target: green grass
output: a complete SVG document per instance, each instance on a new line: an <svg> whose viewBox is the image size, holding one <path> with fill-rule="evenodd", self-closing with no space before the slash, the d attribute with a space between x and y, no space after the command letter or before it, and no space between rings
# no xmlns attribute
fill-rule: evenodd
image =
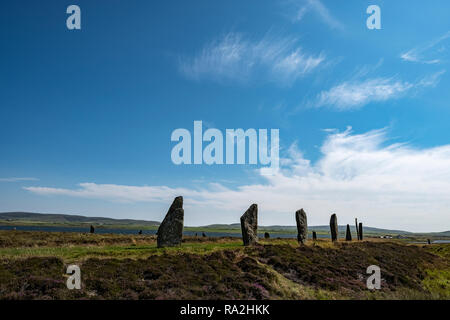
<svg viewBox="0 0 450 320"><path fill-rule="evenodd" d="M151 255L159 255L167 253L175 253L179 252L197 254L204 254L213 252L218 250L233 249L243 249L241 241L229 241L231 242L219 243L215 242L213 243L186 243L179 247L163 248L164 249L157 248L156 244L142 245L133 245L99 246L72 246L50 247L36 247L0 248L0 259L23 259L31 257L56 257L61 259L65 262L79 262L91 258L139 259L146 258Z"/></svg>
<svg viewBox="0 0 450 320"><path fill-rule="evenodd" d="M447 261L447 264L444 264L436 268L436 266L430 266L426 271L427 275L423 282L424 286L432 293L435 299L445 299L450 300L450 244L443 244L437 245L425 246L425 249L430 252L441 257Z"/></svg>

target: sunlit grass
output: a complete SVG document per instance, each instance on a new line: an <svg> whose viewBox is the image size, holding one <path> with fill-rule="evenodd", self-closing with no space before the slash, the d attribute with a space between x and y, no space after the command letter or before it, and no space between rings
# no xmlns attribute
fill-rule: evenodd
<svg viewBox="0 0 450 320"><path fill-rule="evenodd" d="M231 241L227 242L201 242L183 243L180 247L162 248L157 248L156 244L142 245L137 245L133 244L129 245L99 246L72 246L50 247L32 247L10 248L0 248L0 257L3 259L22 259L30 257L57 257L69 262L84 260L88 258L110 258L123 259L128 258L135 259L146 258L151 255L157 255L175 253L190 253L203 254L212 252L217 250L234 249L243 248L241 241Z"/></svg>

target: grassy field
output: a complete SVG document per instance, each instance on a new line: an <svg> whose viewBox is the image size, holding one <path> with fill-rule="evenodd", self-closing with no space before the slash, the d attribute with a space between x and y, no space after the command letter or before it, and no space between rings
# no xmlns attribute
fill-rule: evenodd
<svg viewBox="0 0 450 320"><path fill-rule="evenodd" d="M270 239L260 241L260 245L248 248L243 247L239 238L205 238L188 237L184 239L181 247L160 249L156 248L156 238L152 236L0 231L0 299L450 299L450 245L410 245L397 241L374 240L370 241L332 244L329 240L322 240L299 247L295 240ZM380 266L382 271L382 290L373 292L366 289L366 267L373 264ZM82 290L68 290L65 284L67 277L65 270L70 263L80 265L82 276Z"/></svg>

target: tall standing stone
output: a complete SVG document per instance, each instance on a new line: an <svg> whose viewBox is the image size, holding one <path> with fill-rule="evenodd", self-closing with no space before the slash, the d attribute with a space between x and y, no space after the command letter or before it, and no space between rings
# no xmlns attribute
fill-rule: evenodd
<svg viewBox="0 0 450 320"><path fill-rule="evenodd" d="M91 234L95 233L95 229L93 225L90 225L90 232Z"/></svg>
<svg viewBox="0 0 450 320"><path fill-rule="evenodd" d="M346 241L352 241L352 237L351 233L350 226L351 225L347 224L346 235Z"/></svg>
<svg viewBox="0 0 450 320"><path fill-rule="evenodd" d="M158 230L157 235L157 245L159 248L166 247L170 247L177 246L181 245L183 229L184 214L183 203L183 197L180 196L175 198Z"/></svg>
<svg viewBox="0 0 450 320"><path fill-rule="evenodd" d="M318 240L317 239L317 236L316 231L312 231L313 242L314 241Z"/></svg>
<svg viewBox="0 0 450 320"><path fill-rule="evenodd" d="M360 240L359 230L357 218L355 218L355 225L357 236L357 240Z"/></svg>
<svg viewBox="0 0 450 320"><path fill-rule="evenodd" d="M302 208L301 210L298 210L295 214L296 221L298 233L297 239L300 244L304 244L306 242L308 230L307 229L307 217L305 212Z"/></svg>
<svg viewBox="0 0 450 320"><path fill-rule="evenodd" d="M333 242L338 240L338 226L336 213L331 216L330 223L331 237Z"/></svg>
<svg viewBox="0 0 450 320"><path fill-rule="evenodd" d="M247 246L256 244L258 240L257 229L257 215L258 209L257 204L252 204L246 212L242 215L240 219L241 225L242 235L244 246Z"/></svg>
<svg viewBox="0 0 450 320"><path fill-rule="evenodd" d="M363 224L361 223L359 223L359 237L362 242L363 239Z"/></svg>

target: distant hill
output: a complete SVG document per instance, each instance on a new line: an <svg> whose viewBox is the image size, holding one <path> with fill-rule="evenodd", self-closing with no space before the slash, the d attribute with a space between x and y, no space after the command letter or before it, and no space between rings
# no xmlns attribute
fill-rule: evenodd
<svg viewBox="0 0 450 320"><path fill-rule="evenodd" d="M393 230L377 228L364 226L364 232L367 234L373 234L371 233L380 234L412 234L411 232L399 230ZM290 226L272 225L270 226L258 226L261 231L267 230L283 232L296 232L297 229L296 226ZM239 222L234 224L216 224L204 226L201 228L210 229L241 229ZM330 228L328 225L322 225L318 226L308 226L309 231L324 232L329 232ZM346 232L346 225L338 225L339 232ZM356 232L355 226L350 226L352 232Z"/></svg>
<svg viewBox="0 0 450 320"><path fill-rule="evenodd" d="M88 217L79 215L34 213L24 212L5 212L0 214L0 224L9 224L18 225L22 224L59 225L68 225L72 226L79 225L91 225L101 226L105 228L112 227L131 228L154 228L160 225L160 222L154 221L127 219L117 219L101 217ZM364 234L375 236L382 235L411 235L450 237L450 231L431 233L414 233L406 231L384 229L364 226ZM186 229L201 230L212 232L220 230L223 231L228 230L232 232L240 232L240 223L232 224L215 224L198 227L186 227ZM268 231L282 233L296 233L296 226L289 226L274 225L270 226L259 226L259 231ZM309 231L315 231L319 233L329 233L329 225L321 225L319 226L308 226ZM339 226L339 233L345 233L347 227L343 225ZM356 233L355 226L351 226L352 233Z"/></svg>
<svg viewBox="0 0 450 320"><path fill-rule="evenodd" d="M372 227L364 226L364 234L370 236L393 235L414 236L425 236L446 237L450 237L450 231L429 233L416 233L400 230L385 229ZM297 231L296 226L289 226L274 225L270 226L260 226L257 228L261 231L269 231L283 233L296 233ZM215 229L228 230L240 230L240 226L239 222L234 224L214 224L201 227L196 227L196 229L203 229L211 231ZM315 231L319 233L329 233L331 228L327 225L321 225L319 226L308 226L308 231ZM346 230L346 225L339 225L338 229L341 234L345 234ZM350 226L351 232L356 235L356 230L355 226Z"/></svg>
<svg viewBox="0 0 450 320"><path fill-rule="evenodd" d="M86 224L107 225L111 226L118 225L131 225L154 226L158 226L160 223L156 221L136 220L130 219L117 219L101 217L89 217L77 215L59 214L46 214L40 213L18 212L5 212L0 214L0 220L17 223L24 222L46 223L59 224Z"/></svg>

